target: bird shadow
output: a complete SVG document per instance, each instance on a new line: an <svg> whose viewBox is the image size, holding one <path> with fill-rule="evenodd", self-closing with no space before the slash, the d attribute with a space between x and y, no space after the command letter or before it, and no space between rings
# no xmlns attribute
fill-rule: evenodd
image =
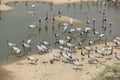
<svg viewBox="0 0 120 80"><path fill-rule="evenodd" d="M71 68L76 71L79 71L84 70L82 68L78 67L74 68Z"/></svg>

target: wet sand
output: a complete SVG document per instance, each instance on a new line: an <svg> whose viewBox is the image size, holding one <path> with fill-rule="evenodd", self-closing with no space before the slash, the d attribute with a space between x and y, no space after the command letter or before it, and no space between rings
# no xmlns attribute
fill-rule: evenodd
<svg viewBox="0 0 120 80"><path fill-rule="evenodd" d="M89 60L87 55L85 56L81 56L80 53L81 50L77 50L77 52L73 54L79 59L79 60L81 64L85 65L83 66L78 66L68 63L64 63L62 58L58 61L56 61L52 64L50 64L49 59L49 55L50 54L46 53L43 55L35 54L31 55L38 59L38 61L36 65L29 64L29 62L26 58L25 56L24 59L17 61L14 62L9 64L4 65L4 66L2 67L8 71L12 72L11 76L13 79L11 80L91 80L93 78L101 71L105 68L105 65L114 65L119 63L120 65L120 62L115 58L115 54L108 56L103 57L105 58L98 58L96 59L100 61L99 62L95 64L89 64L88 62ZM94 49L95 49L95 45L98 44L99 46L99 48L101 48L105 46L104 43L95 43L97 44L90 46ZM109 45L112 46L116 45L113 42L109 41ZM54 49L53 52L55 52L59 54L60 50L56 49ZM97 58L99 55L93 51L91 53L95 55ZM114 49L114 52L119 52L119 49ZM83 59L85 60L82 60Z"/></svg>

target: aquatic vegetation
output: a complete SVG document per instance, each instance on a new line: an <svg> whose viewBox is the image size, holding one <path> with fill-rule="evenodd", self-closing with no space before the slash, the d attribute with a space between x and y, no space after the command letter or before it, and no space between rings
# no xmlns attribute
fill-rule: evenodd
<svg viewBox="0 0 120 80"><path fill-rule="evenodd" d="M60 29L61 25L61 23L58 23L58 31Z"/></svg>
<svg viewBox="0 0 120 80"><path fill-rule="evenodd" d="M98 74L94 79L91 80L119 80L120 78L120 66L118 65L110 66L106 65L105 69L99 73Z"/></svg>

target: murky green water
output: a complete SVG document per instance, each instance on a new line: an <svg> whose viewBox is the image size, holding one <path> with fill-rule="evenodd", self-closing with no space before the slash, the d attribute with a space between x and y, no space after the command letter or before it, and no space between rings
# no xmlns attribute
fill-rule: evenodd
<svg viewBox="0 0 120 80"><path fill-rule="evenodd" d="M21 46L22 42L22 40L26 40L30 38L32 39L32 49L29 53L36 52L35 45L40 41L45 40L49 42L53 45L55 43L55 39L54 35L56 32L60 34L62 33L63 27L60 27L60 23L57 22L53 24L51 23L46 23L44 19L48 11L49 18L53 16L54 15L58 16L58 9L60 8L62 11L62 15L67 16L71 16L74 18L80 19L82 20L86 20L86 17L88 17L90 21L90 25L88 25L92 28L93 27L92 20L94 17L96 20L95 29L100 32L106 34L106 38L111 39L112 37L120 34L120 22L119 22L115 19L120 18L120 9L116 7L113 4L109 3L108 2L106 7L101 4L103 3L99 2L98 4L93 2L81 3L71 4L53 5L51 10L50 4L46 3L28 2L27 4L23 2L15 3L12 2L12 3L7 4L16 8L16 10L8 12L1 12L0 16L1 16L2 19L0 21L0 61L5 61L7 60L7 56L10 52L10 51L7 45L7 40L9 40L11 42L15 43L19 46ZM102 20L103 18L101 13L105 10L104 9L106 10L108 20L105 25L107 26L106 30L101 28L102 24ZM41 17L42 19L42 24L37 26L40 28L33 29L29 29L28 26L34 22L38 23L38 19ZM97 38L95 37L94 36L92 32L88 35L91 39L91 40L95 40ZM11 55L8 60L14 60L17 58L13 55ZM37 14L34 15L28 14L28 11L33 11ZM109 27L108 21L112 21L113 24L112 27ZM32 3L33 4L37 4L35 8L31 8ZM81 26L81 25L77 25L82 28L83 28L87 25ZM73 43L77 41L72 41ZM65 36L61 36L61 38L63 37Z"/></svg>

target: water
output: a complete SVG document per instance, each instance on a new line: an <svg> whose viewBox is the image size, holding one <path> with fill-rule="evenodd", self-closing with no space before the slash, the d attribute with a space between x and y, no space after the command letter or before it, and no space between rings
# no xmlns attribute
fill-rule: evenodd
<svg viewBox="0 0 120 80"><path fill-rule="evenodd" d="M96 20L95 29L100 32L106 34L106 38L110 39L114 37L112 36L116 36L120 34L120 26L119 28L120 23L115 19L120 18L120 9L116 7L111 3L107 3L107 5L106 7L102 5L102 1L97 4L98 3L92 2L81 3L71 4L53 5L51 9L51 7L50 4L46 3L30 2L26 3L22 2L16 3L12 2L7 4L16 8L14 11L6 12L1 12L0 16L3 18L0 21L0 61L5 61L7 60L7 56L10 52L10 50L8 46L7 45L7 40L9 40L11 42L16 43L21 48L22 40L26 40L25 41L30 38L32 39L32 49L29 53L33 53L37 51L35 48L35 45L40 41L45 40L54 45L55 41L55 39L54 34L57 33L61 34L63 29L64 28L60 27L60 23L57 22L53 24L51 23L46 23L44 19L48 11L49 18L50 17L52 17L54 15L58 16L58 12L57 12L59 8L62 10L62 15L67 16L71 16L74 18L80 19L85 21L87 16L90 21L89 27L93 28L92 19L95 18ZM102 20L103 18L102 14L99 14L106 10L108 20L105 25L107 26L107 28L106 30L101 28L102 24ZM42 18L42 24L40 25L36 25L40 28L33 29L29 29L28 26L29 25L33 23L38 24L38 19L41 18ZM89 36L91 40L96 40L96 38L93 34L91 31L91 33L87 35ZM14 60L17 58L13 55L11 55L8 60ZM28 11L33 11L37 14L34 15L28 14ZM113 24L112 27L109 27L108 21L112 21ZM31 6L33 3L37 5L36 6L35 8L31 8ZM75 43L76 41L77 40L83 40L81 39L76 39L71 42ZM87 25L82 26L80 25L77 26L83 28ZM61 36L62 39L65 36ZM64 35L63 33L62 35Z"/></svg>

